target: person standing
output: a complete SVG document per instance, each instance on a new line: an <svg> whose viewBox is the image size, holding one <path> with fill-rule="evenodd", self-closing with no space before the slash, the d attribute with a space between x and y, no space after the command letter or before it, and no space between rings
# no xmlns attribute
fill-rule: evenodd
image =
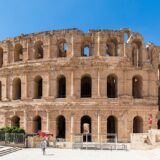
<svg viewBox="0 0 160 160"><path fill-rule="evenodd" d="M45 155L47 146L47 144L46 140L41 141L41 145L40 143L42 149L43 155Z"/></svg>

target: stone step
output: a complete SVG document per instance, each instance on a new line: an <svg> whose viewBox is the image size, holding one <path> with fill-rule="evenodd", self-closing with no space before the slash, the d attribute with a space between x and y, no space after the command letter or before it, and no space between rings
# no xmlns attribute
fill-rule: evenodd
<svg viewBox="0 0 160 160"><path fill-rule="evenodd" d="M11 153L21 150L21 148L14 147L13 149L13 147L11 148L5 149L0 151L0 157L3 156L4 156Z"/></svg>

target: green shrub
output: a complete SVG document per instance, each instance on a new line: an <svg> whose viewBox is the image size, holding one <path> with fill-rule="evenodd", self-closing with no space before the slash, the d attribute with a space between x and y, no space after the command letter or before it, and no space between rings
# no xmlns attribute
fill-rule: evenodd
<svg viewBox="0 0 160 160"><path fill-rule="evenodd" d="M25 130L21 128L15 127L7 127L5 128L0 128L0 133L25 133Z"/></svg>

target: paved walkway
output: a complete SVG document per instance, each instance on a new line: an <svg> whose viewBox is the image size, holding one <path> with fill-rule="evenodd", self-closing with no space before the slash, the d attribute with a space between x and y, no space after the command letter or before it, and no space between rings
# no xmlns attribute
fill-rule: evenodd
<svg viewBox="0 0 160 160"><path fill-rule="evenodd" d="M160 149L157 149L145 151L141 150L125 151L119 151L99 150L84 150L74 149L76 150L68 149L58 149L48 148L45 156L42 155L42 153L41 149L24 149L7 155L2 157L0 157L0 160L121 160L119 159L128 160L160 160Z"/></svg>

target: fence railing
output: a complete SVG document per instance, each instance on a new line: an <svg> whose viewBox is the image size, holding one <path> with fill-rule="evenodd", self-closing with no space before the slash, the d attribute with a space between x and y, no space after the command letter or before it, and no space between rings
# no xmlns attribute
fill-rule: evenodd
<svg viewBox="0 0 160 160"><path fill-rule="evenodd" d="M24 144L25 142L25 134L23 133L0 133L0 142L10 143L19 144Z"/></svg>

